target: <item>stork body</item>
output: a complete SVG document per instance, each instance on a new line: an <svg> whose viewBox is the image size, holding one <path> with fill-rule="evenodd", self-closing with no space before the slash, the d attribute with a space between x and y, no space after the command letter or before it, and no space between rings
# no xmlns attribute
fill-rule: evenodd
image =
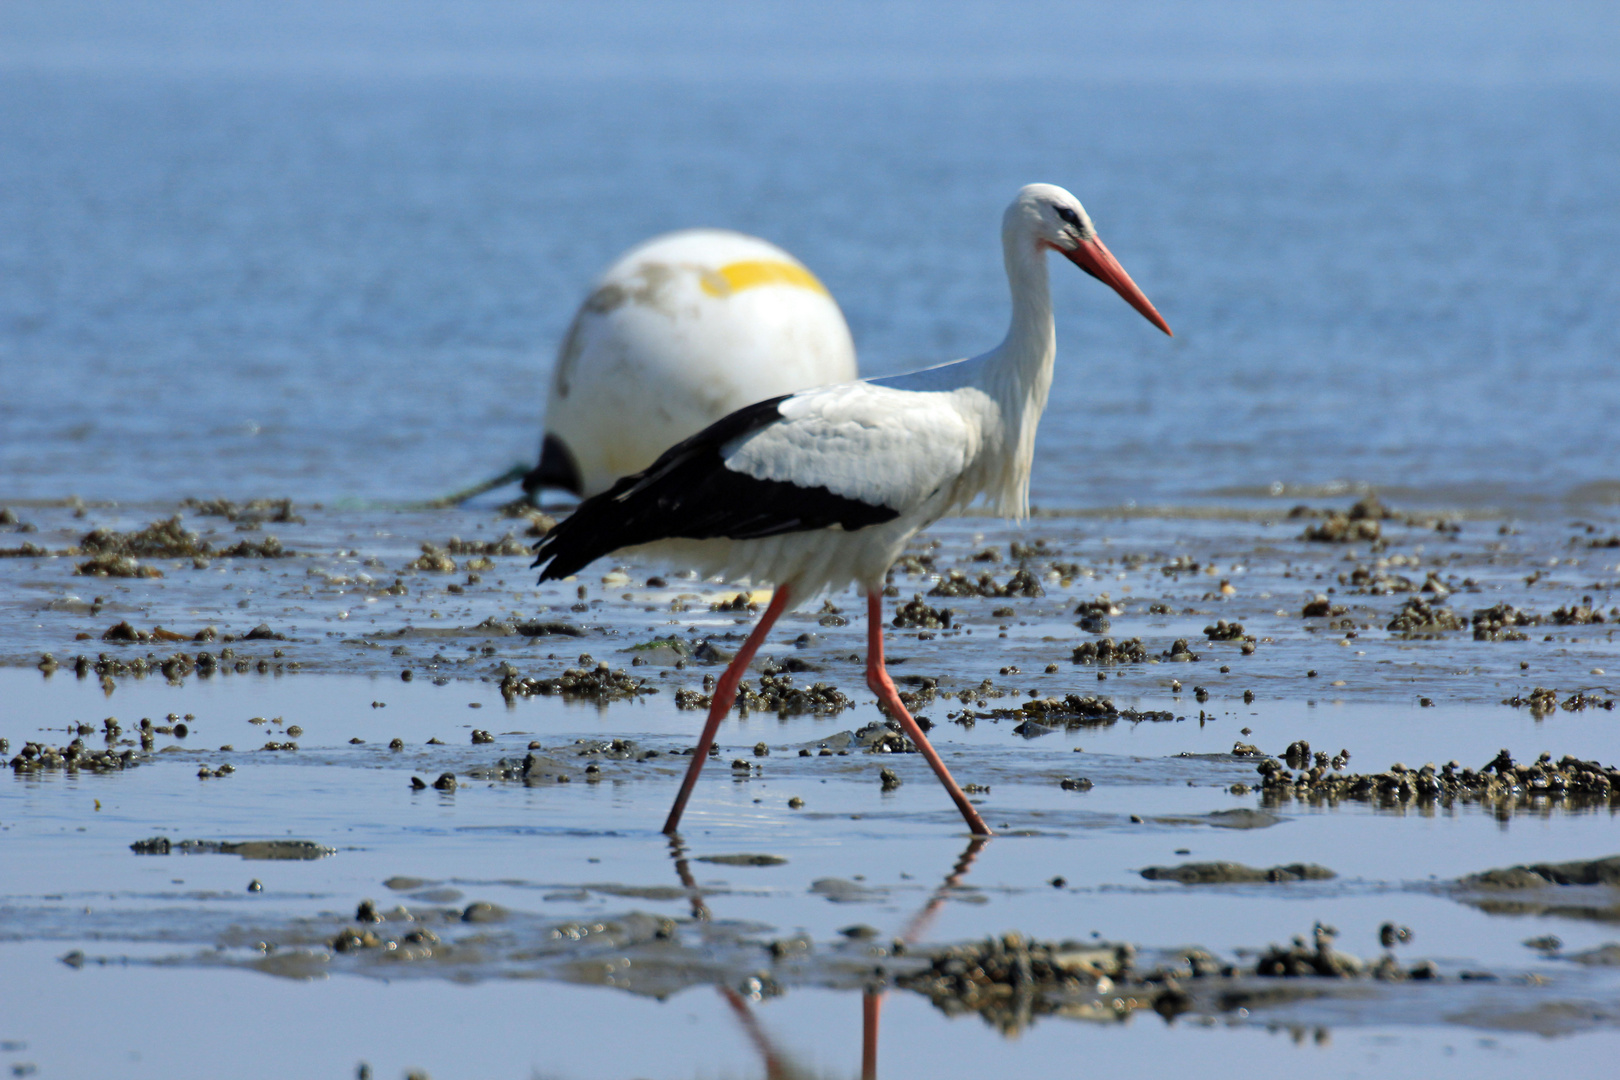
<svg viewBox="0 0 1620 1080"><path fill-rule="evenodd" d="M585 502L537 547L542 580L565 577L613 550L644 551L702 572L769 582L777 588L769 608L715 688L708 723L664 831L674 832L720 720L728 712L743 672L775 619L787 608L853 583L867 592L869 621L867 682L933 767L975 834L989 833L901 702L882 662L882 589L887 571L911 536L940 517L983 497L1009 518L1025 516L1036 428L1050 388L1056 349L1045 253L1054 249L1112 288L1167 334L1170 329L1102 244L1079 202L1064 189L1040 183L1024 187L1003 216L1003 248L1013 307L1009 331L1000 346L980 356L894 377L840 384L763 401L740 410L668 450L654 464Z"/></svg>

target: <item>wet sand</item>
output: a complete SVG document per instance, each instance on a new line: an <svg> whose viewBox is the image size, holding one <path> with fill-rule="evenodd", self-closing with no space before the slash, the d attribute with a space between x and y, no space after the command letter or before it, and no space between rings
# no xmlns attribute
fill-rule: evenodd
<svg viewBox="0 0 1620 1080"><path fill-rule="evenodd" d="M749 678L753 707L724 725L677 846L656 833L701 720L704 687L745 632L760 597L630 564L535 589L523 550L531 522L493 510L416 511L269 505L15 506L0 549L43 548L0 560L0 737L16 766L0 788L0 955L38 991L7 995L0 1063L80 1076L113 1059L70 1043L71 1009L118 1016L131 996L180 1002L188 1038L154 1040L136 1017L111 1022L125 1075L177 1075L228 1059L239 1075L260 1075L241 1049L274 1028L228 1007L250 994L256 1011L308 1033L298 1063L278 1058L276 1074L340 1074L364 1060L381 1076L764 1074L766 1053L816 1072L859 1073L863 1002L882 996L879 1071L895 1077L1056 1066L1081 1054L1101 1067L1190 1068L1219 1054L1254 1072L1521 1072L1530 1054L1593 1061L1617 1048L1620 886L1473 874L1612 856L1620 742L1609 702L1620 521L1525 521L1342 503L1207 512L1141 511L940 523L895 570L890 660L951 767L1002 836L979 846L861 685L859 605L844 596L787 617ZM532 1008L534 1030L496 1020Z"/></svg>

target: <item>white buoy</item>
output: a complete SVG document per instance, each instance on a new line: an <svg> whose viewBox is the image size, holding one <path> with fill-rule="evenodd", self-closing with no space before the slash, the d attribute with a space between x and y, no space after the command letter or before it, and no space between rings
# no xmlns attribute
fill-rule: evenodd
<svg viewBox="0 0 1620 1080"><path fill-rule="evenodd" d="M664 450L737 409L767 398L857 378L854 346L841 310L821 282L787 251L758 238L725 230L695 229L658 236L628 251L601 276L577 313L561 345L551 378L540 463L523 481L526 491L558 487L586 497L607 489L618 478L646 467Z"/></svg>

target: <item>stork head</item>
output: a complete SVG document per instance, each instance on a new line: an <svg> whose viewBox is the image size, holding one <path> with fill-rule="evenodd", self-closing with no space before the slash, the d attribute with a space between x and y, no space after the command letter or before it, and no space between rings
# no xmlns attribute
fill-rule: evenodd
<svg viewBox="0 0 1620 1080"><path fill-rule="evenodd" d="M1102 242L1082 204L1067 190L1052 184L1031 184L1023 188L1009 210L1007 226L1020 228L1032 236L1038 248L1049 248L1058 252L1090 275L1112 288L1135 309L1167 335L1173 333L1168 325Z"/></svg>

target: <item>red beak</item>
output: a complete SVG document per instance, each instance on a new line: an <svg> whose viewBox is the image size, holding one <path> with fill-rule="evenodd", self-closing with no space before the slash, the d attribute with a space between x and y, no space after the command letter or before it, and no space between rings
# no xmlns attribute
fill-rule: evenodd
<svg viewBox="0 0 1620 1080"><path fill-rule="evenodd" d="M1083 270L1112 288L1135 309L1166 334L1173 336L1170 327L1105 246L1100 239L1094 238L1088 241L1081 241L1074 251L1057 249Z"/></svg>

